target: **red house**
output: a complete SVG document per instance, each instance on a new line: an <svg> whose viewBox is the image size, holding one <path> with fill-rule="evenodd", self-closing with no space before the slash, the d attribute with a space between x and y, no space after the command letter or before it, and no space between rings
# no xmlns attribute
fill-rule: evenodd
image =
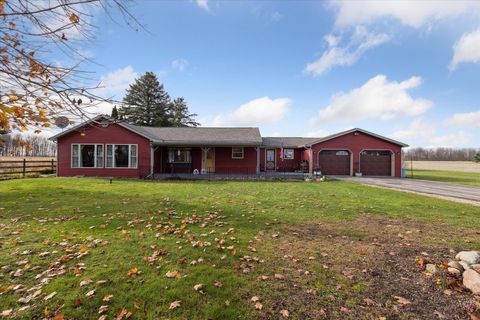
<svg viewBox="0 0 480 320"><path fill-rule="evenodd" d="M58 176L90 176L147 177L156 174L194 173L243 174L259 174L263 172L302 172L311 173L318 171L325 175L353 175L360 171L363 175L400 177L402 164L401 149L405 144L358 128L321 138L267 137L262 138L258 128L156 127L146 127L133 125L116 121L103 114L51 137L58 145L57 158Z"/></svg>

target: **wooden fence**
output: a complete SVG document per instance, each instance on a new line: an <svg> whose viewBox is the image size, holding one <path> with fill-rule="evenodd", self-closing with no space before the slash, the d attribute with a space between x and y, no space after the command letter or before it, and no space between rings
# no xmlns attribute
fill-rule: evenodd
<svg viewBox="0 0 480 320"><path fill-rule="evenodd" d="M40 174L42 173L47 174L51 174L56 173L56 162L54 159L40 160L36 159L32 160L25 158L22 160L16 159L18 160L0 160L0 176L5 175L19 175L23 177L33 174Z"/></svg>

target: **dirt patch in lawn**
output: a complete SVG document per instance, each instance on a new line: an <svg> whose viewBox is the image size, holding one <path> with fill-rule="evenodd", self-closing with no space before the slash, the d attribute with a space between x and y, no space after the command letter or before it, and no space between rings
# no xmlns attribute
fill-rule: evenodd
<svg viewBox="0 0 480 320"><path fill-rule="evenodd" d="M427 224L396 219L381 219L369 214L363 214L360 220L340 222L320 222L284 228L281 232L261 234L255 241L263 241L273 237L262 253L269 257L251 275L258 277L257 288L261 292L260 301L262 308L258 311L260 319L281 318L287 309L290 319L470 319L469 314L477 309L479 302L468 292L458 292L449 287L446 276L427 275L420 266L417 260L433 261L439 263L453 257L456 250L455 241L467 242L461 249L469 248L469 240L474 241L478 235L475 230L452 230L441 224Z"/></svg>

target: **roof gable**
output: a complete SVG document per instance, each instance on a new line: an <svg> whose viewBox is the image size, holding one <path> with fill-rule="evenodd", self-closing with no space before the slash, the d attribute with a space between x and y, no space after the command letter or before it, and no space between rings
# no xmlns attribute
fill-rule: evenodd
<svg viewBox="0 0 480 320"><path fill-rule="evenodd" d="M358 128L354 128L349 130L341 132L328 136L321 138L318 139L306 145L308 147L326 141L330 140L352 133L356 132L360 132L377 138L391 143L403 147L408 147L408 145L404 143L391 139L381 135L376 134L366 130Z"/></svg>

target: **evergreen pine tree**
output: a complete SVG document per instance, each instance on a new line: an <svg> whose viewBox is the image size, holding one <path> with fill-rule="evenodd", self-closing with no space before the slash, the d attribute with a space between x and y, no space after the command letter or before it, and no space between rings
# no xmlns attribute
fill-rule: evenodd
<svg viewBox="0 0 480 320"><path fill-rule="evenodd" d="M475 155L474 160L475 162L480 163L480 152L479 152Z"/></svg>
<svg viewBox="0 0 480 320"><path fill-rule="evenodd" d="M118 109L117 109L116 105L115 105L112 110L111 114L111 118L116 119L116 120L119 119Z"/></svg>
<svg viewBox="0 0 480 320"><path fill-rule="evenodd" d="M191 113L189 111L184 98L180 97L174 100L171 105L170 116L170 122L172 126L177 127L191 126L195 127L201 125L193 119L197 116L197 114Z"/></svg>
<svg viewBox="0 0 480 320"><path fill-rule="evenodd" d="M127 90L126 95L123 100L123 104L119 110L119 117L133 124L145 126L171 126L169 119L170 108L171 102L170 97L158 80L155 74L151 72L147 72L136 80Z"/></svg>

